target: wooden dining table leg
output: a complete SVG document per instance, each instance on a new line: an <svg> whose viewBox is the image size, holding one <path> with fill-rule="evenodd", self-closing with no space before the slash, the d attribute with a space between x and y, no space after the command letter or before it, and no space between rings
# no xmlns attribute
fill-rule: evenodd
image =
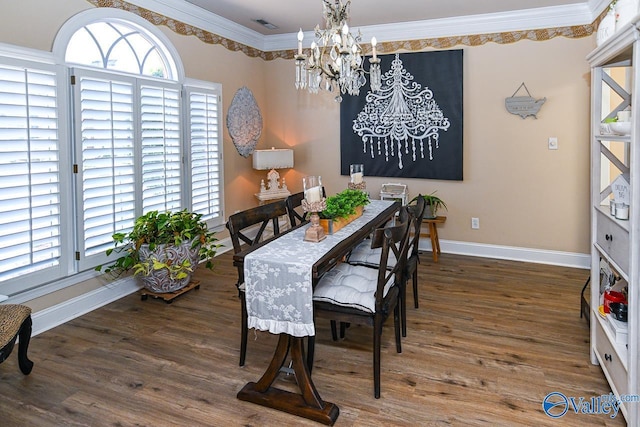
<svg viewBox="0 0 640 427"><path fill-rule="evenodd" d="M314 358L315 346L315 336L311 336L307 337L308 341L307 352L307 366L309 373L310 374L311 374L313 367Z"/></svg>
<svg viewBox="0 0 640 427"><path fill-rule="evenodd" d="M287 334L280 334L278 343L273 357L266 371L258 382L249 382L237 394L238 399L254 403L289 413L328 425L333 425L337 419L339 412L338 406L332 403L323 401L315 388L304 355L303 338L291 336ZM273 387L273 383L280 373L280 368L284 365L289 349L291 353L291 361L297 383L301 393L294 393Z"/></svg>

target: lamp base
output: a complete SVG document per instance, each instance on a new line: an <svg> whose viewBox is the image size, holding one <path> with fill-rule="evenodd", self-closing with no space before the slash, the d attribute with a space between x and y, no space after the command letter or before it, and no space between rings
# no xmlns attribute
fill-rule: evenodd
<svg viewBox="0 0 640 427"><path fill-rule="evenodd" d="M287 190L279 189L276 191L267 190L259 193L255 193L256 198L260 201L266 201L271 200L282 199L286 198L292 194Z"/></svg>

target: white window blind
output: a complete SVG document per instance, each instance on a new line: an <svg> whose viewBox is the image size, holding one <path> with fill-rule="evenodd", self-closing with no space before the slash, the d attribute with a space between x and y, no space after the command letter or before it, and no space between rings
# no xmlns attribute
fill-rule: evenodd
<svg viewBox="0 0 640 427"><path fill-rule="evenodd" d="M11 66L0 64L0 278L2 293L10 293L14 291L6 283L14 277L24 281L25 275L39 272L52 279L60 275L60 266L64 256L61 235L61 201L59 127L56 73L52 70L25 66ZM23 283L20 288L25 289L30 286Z"/></svg>
<svg viewBox="0 0 640 427"><path fill-rule="evenodd" d="M223 218L221 202L222 198L222 139L220 90L219 86L213 89L188 86L186 92L188 103L188 139L190 143L191 199L191 207L192 211L202 214L211 226L221 225Z"/></svg>
<svg viewBox="0 0 640 427"><path fill-rule="evenodd" d="M97 262L90 262L91 258L103 259L105 250L113 245L112 237L114 233L130 229L136 216L135 194L134 103L135 79L105 77L97 73L82 70L76 72L76 83L74 87L76 116L77 148L79 163L78 172L81 227L80 245L83 249L81 263L84 268L94 266Z"/></svg>
<svg viewBox="0 0 640 427"><path fill-rule="evenodd" d="M181 175L182 167L180 112L180 91L174 88L155 85L141 84L140 91L141 132L142 156L142 195L143 213L154 210L163 211L171 211L180 210L182 204L181 193L182 179Z"/></svg>

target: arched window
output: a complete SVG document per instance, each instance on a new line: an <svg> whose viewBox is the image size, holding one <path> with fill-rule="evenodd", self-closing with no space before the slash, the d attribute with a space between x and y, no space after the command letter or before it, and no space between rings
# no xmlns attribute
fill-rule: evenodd
<svg viewBox="0 0 640 427"><path fill-rule="evenodd" d="M105 250L112 245L112 234L130 230L136 217L151 210L172 211L186 208L200 213L214 225L221 223L222 217L220 198L221 188L219 148L222 142L218 121L220 117L220 87L210 84L184 85L179 57L169 40L156 28L135 15L124 12L125 16L96 16L87 13L85 21L76 20L74 31L64 35L67 40L64 58L74 77L72 89L74 118L81 124L74 129L76 158L80 160L76 183L82 194L75 205L83 224L79 231L80 263L83 267L93 266L98 260L103 261ZM215 129L203 140L195 116L208 117L207 129ZM207 154L205 175L200 167L203 148ZM203 185L206 192L206 203L200 203ZM190 101L198 97L208 100L206 104Z"/></svg>
<svg viewBox="0 0 640 427"><path fill-rule="evenodd" d="M104 20L87 24L73 34L67 46L65 58L66 62L148 76L177 80L174 63L171 57L166 54L161 43L144 30L128 22L117 20Z"/></svg>
<svg viewBox="0 0 640 427"><path fill-rule="evenodd" d="M95 8L76 14L62 26L54 41L53 54L0 48L0 166L0 232L0 239L6 243L0 249L0 294L12 295L54 280L70 276L107 262L105 251L113 246L112 234L129 230L137 217L151 210L189 210L203 215L211 227L222 225L223 215L221 85L214 83L186 79L179 54L165 34L141 17L119 9Z"/></svg>

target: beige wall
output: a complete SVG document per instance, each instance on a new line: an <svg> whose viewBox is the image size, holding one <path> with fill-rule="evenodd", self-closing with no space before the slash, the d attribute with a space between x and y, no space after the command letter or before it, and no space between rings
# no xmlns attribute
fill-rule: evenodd
<svg viewBox="0 0 640 427"><path fill-rule="evenodd" d="M509 45L490 44L464 49L464 178L462 182L404 179L412 195L435 191L449 206L447 223L440 230L440 239L583 253L589 252L588 184L589 180L588 136L589 70L584 57L595 47L594 38L574 40L559 38L544 42L524 41ZM206 44L194 37L177 35L165 27L160 27L179 51L188 77L222 83L225 115L236 90L245 85L252 90L261 109L265 124L258 148L291 146L295 148L295 168L283 173L292 192L301 191L301 176L320 173L330 195L344 188L347 180L339 172L339 107L328 94L313 95L295 91L293 61L278 60L266 62L214 45ZM45 0L22 0L18 2L4 2L0 19L0 42L50 51L57 31L69 17L92 6L84 0L51 1ZM251 169L251 158L242 158L233 146L224 125L225 215L256 205L254 194L264 174ZM524 120L505 111L504 102L524 81L534 97L548 98L536 119ZM97 281L90 281L28 303L37 311L101 286ZM382 183L399 181L395 179L368 177L368 189L375 196ZM559 151L548 151L546 141L549 136L559 137ZM470 230L471 216L480 217L480 230Z"/></svg>
<svg viewBox="0 0 640 427"><path fill-rule="evenodd" d="M458 241L584 253L589 251L589 79L589 70L585 57L595 46L592 38L574 40L558 38L545 42L524 41L508 45L487 44L479 47L464 47L464 181L448 181L367 177L368 189L375 196L384 182L402 182L408 185L411 195L436 191L448 204L447 221L440 231L440 238ZM321 174L328 193L334 193L346 187L347 178L339 174L339 106L328 93L316 95L296 91L293 85L293 61L278 60L267 63L266 72L270 94L266 101L269 114L267 137L294 146L296 166L287 176L290 189L300 189L299 175ZM536 118L523 119L506 111L504 101L516 91L523 81L535 98L548 98ZM548 151L548 139L552 135L559 139L559 151ZM471 230L470 217L480 218L480 230Z"/></svg>

